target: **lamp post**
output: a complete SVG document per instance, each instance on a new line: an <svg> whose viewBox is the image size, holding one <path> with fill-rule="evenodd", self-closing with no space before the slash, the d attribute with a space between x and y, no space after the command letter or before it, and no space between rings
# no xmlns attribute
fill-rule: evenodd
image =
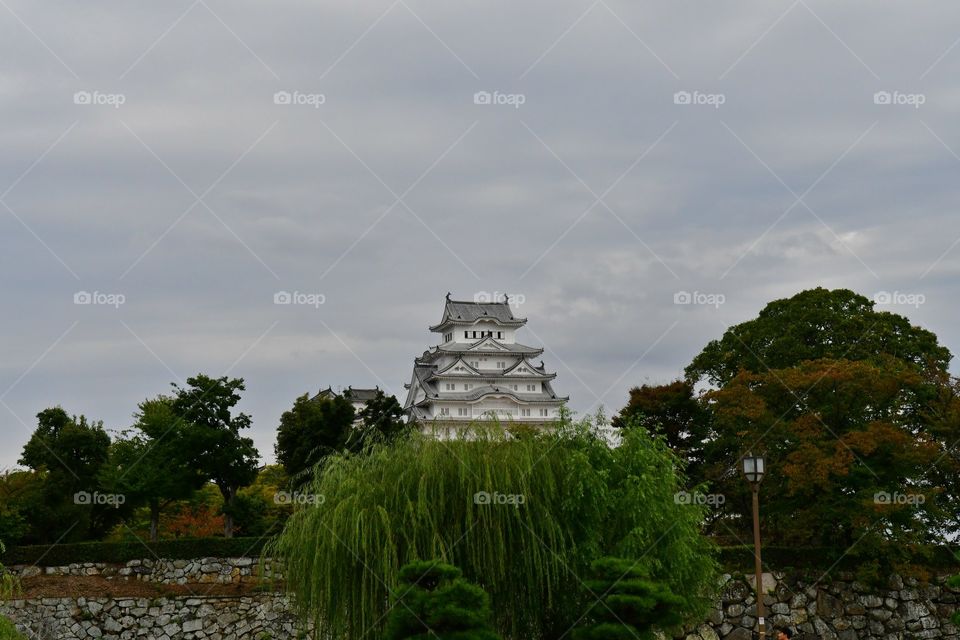
<svg viewBox="0 0 960 640"><path fill-rule="evenodd" d="M759 517L759 488L765 472L765 462L763 456L754 456L751 452L742 458L742 470L746 480L750 483L752 490L753 523L754 537L756 593L758 628L759 640L765 640L765 626L762 579L761 547Z"/></svg>

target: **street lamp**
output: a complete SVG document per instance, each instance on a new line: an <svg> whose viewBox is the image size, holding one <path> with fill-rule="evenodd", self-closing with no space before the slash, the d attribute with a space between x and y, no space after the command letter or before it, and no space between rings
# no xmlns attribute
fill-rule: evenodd
<svg viewBox="0 0 960 640"><path fill-rule="evenodd" d="M750 452L742 458L742 470L745 477L751 485L752 491L753 523L754 535L756 592L758 627L759 640L765 640L765 629L764 608L762 588L762 574L761 551L759 516L759 487L765 473L765 459L761 456L755 456Z"/></svg>

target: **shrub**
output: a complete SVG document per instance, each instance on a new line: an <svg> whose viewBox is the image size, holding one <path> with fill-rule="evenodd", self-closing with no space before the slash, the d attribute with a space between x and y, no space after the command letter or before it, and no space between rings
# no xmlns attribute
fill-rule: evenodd
<svg viewBox="0 0 960 640"><path fill-rule="evenodd" d="M436 561L420 561L405 565L400 571L400 583L395 594L386 627L385 640L501 640L490 626L491 609L488 596L483 589L463 579L461 571L454 566Z"/></svg>
<svg viewBox="0 0 960 640"><path fill-rule="evenodd" d="M75 563L91 562L124 563L131 560L156 557L168 559L191 559L205 557L226 557L259 556L265 544L265 538L200 538L169 540L149 544L139 540L125 542L100 542L12 547L0 556L0 560L8 565L33 564L40 566L59 566Z"/></svg>

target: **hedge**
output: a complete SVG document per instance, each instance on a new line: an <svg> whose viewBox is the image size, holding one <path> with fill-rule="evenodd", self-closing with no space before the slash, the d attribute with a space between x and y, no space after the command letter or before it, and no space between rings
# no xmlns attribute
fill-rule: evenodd
<svg viewBox="0 0 960 640"><path fill-rule="evenodd" d="M847 550L841 548L819 547L772 547L761 548L764 571L775 570L829 569L844 571L856 570L862 560L847 554ZM930 546L914 551L912 563L930 569L956 569L960 564L950 548L943 546ZM752 574L754 567L754 549L752 545L720 547L719 560L722 567L729 571L742 571Z"/></svg>
<svg viewBox="0 0 960 640"><path fill-rule="evenodd" d="M90 542L66 544L11 547L0 556L0 562L8 566L19 565L60 566L76 563L92 562L109 563L125 563L131 560L150 558L179 559L192 559L206 557L229 557L258 556L268 538L220 538L206 538L166 540L155 543L146 543L139 541L109 542Z"/></svg>
<svg viewBox="0 0 960 640"><path fill-rule="evenodd" d="M165 540L155 543L146 543L138 541L112 542L91 542L67 544L9 547L0 557L0 562L8 566L19 565L58 566L85 562L124 563L131 560L149 558L182 559L186 560L205 557L226 557L259 556L268 538L239 537L230 539L213 537L207 538ZM762 552L764 569L828 569L848 570L856 568L857 559L844 556L844 549L830 548L763 547ZM754 565L753 546L720 546L719 559L721 566L730 571L751 573ZM948 547L929 547L917 554L916 563L930 568L945 569L958 568L958 562Z"/></svg>

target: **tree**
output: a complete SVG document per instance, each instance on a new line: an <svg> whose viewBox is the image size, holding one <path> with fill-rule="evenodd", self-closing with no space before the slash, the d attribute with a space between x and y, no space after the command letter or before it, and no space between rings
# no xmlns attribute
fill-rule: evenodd
<svg viewBox="0 0 960 640"><path fill-rule="evenodd" d="M612 421L614 428L622 429L630 424L635 424L654 434L661 434L670 448L687 462L686 472L691 481L696 484L703 479L701 467L704 463L703 452L704 443L709 433L709 411L695 398L693 385L686 381L679 380L663 385L644 385L630 390L628 403Z"/></svg>
<svg viewBox="0 0 960 640"><path fill-rule="evenodd" d="M0 474L0 539L12 545L37 543L42 539L34 526L37 522L38 505L42 505L44 484L42 476L34 471L8 470Z"/></svg>
<svg viewBox="0 0 960 640"><path fill-rule="evenodd" d="M159 540L160 513L175 501L189 498L206 480L191 463L191 452L187 447L185 435L189 426L174 413L172 397L161 396L140 403L133 432L127 431L111 445L110 455L100 474L101 483L115 492L123 494L134 505L146 505L149 511L151 541Z"/></svg>
<svg viewBox="0 0 960 640"><path fill-rule="evenodd" d="M393 395L388 396L378 389L374 397L367 401L359 414L360 424L350 439L354 449L360 449L367 444L374 442L390 442L408 433L411 427L406 418L402 407ZM349 392L345 392L345 396L349 399Z"/></svg>
<svg viewBox="0 0 960 640"><path fill-rule="evenodd" d="M871 360L885 354L911 363L918 368L931 368L946 372L951 356L949 350L939 344L936 335L929 331L912 325L908 319L897 314L874 311L874 303L865 297L845 289L830 290L818 288L801 292L787 299L776 300L768 304L755 319L730 327L719 340L712 340L685 370L688 380L695 382L705 379L717 387L727 383L743 369L755 373L797 365L804 361L820 359Z"/></svg>
<svg viewBox="0 0 960 640"><path fill-rule="evenodd" d="M874 361L816 360L762 373L741 372L722 388L705 395L715 415L716 439L711 447L734 459L746 451L764 452L770 470L764 480L764 518L767 542L788 546L839 546L862 558L862 570L889 569L898 562L906 562L908 547L934 541L950 529L957 516L956 497L932 480L931 472L938 469L945 475L955 475L959 469L948 453L960 434L957 423L943 425L940 416L956 413L957 397L947 398L954 408L940 407L941 399L930 400L929 381L909 363L887 356ZM732 475L715 481L713 489L725 495L732 512L739 514L739 535L748 540L749 491L742 479Z"/></svg>
<svg viewBox="0 0 960 640"><path fill-rule="evenodd" d="M243 379L213 378L200 374L188 379L186 388L174 384L173 412L184 424L182 443L190 457L190 465L217 486L223 498L224 536L233 537L232 509L238 490L256 479L259 456L252 439L240 435L241 430L251 427L251 418L243 413L233 414L233 409L240 400L239 391L245 390Z"/></svg>
<svg viewBox="0 0 960 640"><path fill-rule="evenodd" d="M341 396L310 398L306 393L296 399L292 408L281 415L274 452L296 487L309 480L308 472L324 457L344 449L354 424L355 412L349 400Z"/></svg>
<svg viewBox="0 0 960 640"><path fill-rule="evenodd" d="M391 594L386 585L396 584L401 566L420 559L436 558L461 568L467 579L482 585L490 595L497 631L508 637L557 638L570 628L587 604L578 590L579 579L594 558L607 554L628 558L652 557L650 579L662 581L683 598L684 615L701 616L710 608L717 575L710 542L699 532L706 509L698 504L681 504L674 498L684 484L677 460L662 441L638 427L625 430L620 445L613 449L586 424L564 424L538 436L514 438L498 427L477 425L456 439L440 441L416 432L391 444L372 445L363 455L335 454L326 461L309 487L310 495L323 497L316 504L296 509L268 553L283 560L286 582L314 623L333 637L355 640L383 625Z"/></svg>
<svg viewBox="0 0 960 640"><path fill-rule="evenodd" d="M290 481L281 465L268 465L261 470L252 484L240 490L237 497L235 508L235 525L242 535L260 537L279 533L292 510L292 503L296 494L289 492Z"/></svg>
<svg viewBox="0 0 960 640"><path fill-rule="evenodd" d="M19 463L37 472L44 479L40 504L36 504L32 517L33 526L44 542L67 541L99 538L106 534L122 514L114 504L101 503L92 499L99 487L97 479L101 467L107 459L111 440L100 422L89 423L85 416L72 417L61 407L47 408L37 414L38 426L24 447Z"/></svg>
<svg viewBox="0 0 960 640"><path fill-rule="evenodd" d="M591 566L591 577L585 581L585 586L594 601L585 615L586 622L572 633L573 640L644 640L654 638L654 630L665 631L683 622L683 599L673 593L668 586L650 579L642 561L609 557L595 560Z"/></svg>
<svg viewBox="0 0 960 640"><path fill-rule="evenodd" d="M489 597L483 589L464 580L460 569L436 560L409 563L399 570L399 584L386 626L384 640L499 640L499 636L492 630L489 622L491 615Z"/></svg>

